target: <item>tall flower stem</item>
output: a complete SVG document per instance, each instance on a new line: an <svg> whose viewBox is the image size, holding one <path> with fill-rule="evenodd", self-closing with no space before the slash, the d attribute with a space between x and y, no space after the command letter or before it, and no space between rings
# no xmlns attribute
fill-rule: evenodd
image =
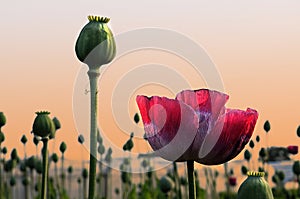
<svg viewBox="0 0 300 199"><path fill-rule="evenodd" d="M100 75L99 68L94 69L90 68L88 72L88 74L90 82L90 98L91 102L90 117L91 121L90 126L90 157L89 178L89 193L88 198L90 199L94 199L96 182L96 171L97 161L96 157L97 153L97 105L98 95L97 85L98 79Z"/></svg>
<svg viewBox="0 0 300 199"><path fill-rule="evenodd" d="M182 198L181 190L181 186L180 185L178 171L176 162L173 162L174 175L175 179L175 186L177 198L180 199Z"/></svg>
<svg viewBox="0 0 300 199"><path fill-rule="evenodd" d="M192 160L188 160L187 163L188 178L189 192L189 199L196 199L196 191L195 186L194 169L194 161Z"/></svg>
<svg viewBox="0 0 300 199"><path fill-rule="evenodd" d="M42 149L43 162L42 179L42 186L41 199L46 199L47 197L47 188L48 172L48 148L47 150L48 146L48 138L44 138L42 139L43 143L43 151Z"/></svg>

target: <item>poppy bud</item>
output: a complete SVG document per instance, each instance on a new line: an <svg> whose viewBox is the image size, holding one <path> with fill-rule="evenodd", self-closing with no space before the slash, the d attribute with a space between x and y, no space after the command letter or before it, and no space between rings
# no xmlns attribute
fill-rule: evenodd
<svg viewBox="0 0 300 199"><path fill-rule="evenodd" d="M256 142L260 142L260 138L258 134L256 137Z"/></svg>
<svg viewBox="0 0 300 199"><path fill-rule="evenodd" d="M6 118L3 112L0 112L0 128L6 124Z"/></svg>
<svg viewBox="0 0 300 199"><path fill-rule="evenodd" d="M244 158L248 161L251 159L251 154L249 150L245 150L244 154Z"/></svg>
<svg viewBox="0 0 300 199"><path fill-rule="evenodd" d="M88 175L88 171L85 167L82 171L82 175L83 179L87 179Z"/></svg>
<svg viewBox="0 0 300 199"><path fill-rule="evenodd" d="M267 153L265 148L261 148L259 152L259 156L264 160L265 156L266 158Z"/></svg>
<svg viewBox="0 0 300 199"><path fill-rule="evenodd" d="M5 147L2 148L2 152L5 156L7 153L7 148Z"/></svg>
<svg viewBox="0 0 300 199"><path fill-rule="evenodd" d="M10 186L13 186L11 187L15 186L16 182L16 180L14 176L11 176L10 181Z"/></svg>
<svg viewBox="0 0 300 199"><path fill-rule="evenodd" d="M75 46L75 51L78 58L81 62L86 63L90 67L95 68L99 67L104 64L106 64L112 61L116 54L116 46L112 31L110 29L107 24L110 19L105 17L93 16L88 16L89 23L84 26L80 33Z"/></svg>
<svg viewBox="0 0 300 199"><path fill-rule="evenodd" d="M60 145L60 149L59 147L61 153L64 153L66 151L67 147L66 143L64 142L63 141Z"/></svg>
<svg viewBox="0 0 300 199"><path fill-rule="evenodd" d="M77 183L80 184L81 182L81 178L79 176L77 179Z"/></svg>
<svg viewBox="0 0 300 199"><path fill-rule="evenodd" d="M28 177L24 177L22 180L22 182L23 186L27 186L30 182L30 179Z"/></svg>
<svg viewBox="0 0 300 199"><path fill-rule="evenodd" d="M35 135L42 137L46 137L55 132L55 127L53 122L49 116L48 116L50 113L46 111L42 111L40 112L36 112L37 115L34 121L32 131Z"/></svg>
<svg viewBox="0 0 300 199"><path fill-rule="evenodd" d="M160 190L164 193L169 193L167 192L171 191L172 187L173 187L173 183L171 179L169 177L165 176L164 176L160 179L159 186L160 186Z"/></svg>
<svg viewBox="0 0 300 199"><path fill-rule="evenodd" d="M105 153L105 148L102 144L98 146L98 153L102 155Z"/></svg>
<svg viewBox="0 0 300 199"><path fill-rule="evenodd" d="M60 129L61 127L60 121L59 121L55 116L52 120L54 124L56 130Z"/></svg>
<svg viewBox="0 0 300 199"><path fill-rule="evenodd" d="M246 166L243 165L241 168L241 171L243 175L247 175L248 170Z"/></svg>
<svg viewBox="0 0 300 199"><path fill-rule="evenodd" d="M35 163L35 169L38 174L42 174L42 161L38 159L37 159Z"/></svg>
<svg viewBox="0 0 300 199"><path fill-rule="evenodd" d="M292 168L293 169L293 173L298 176L299 174L300 176L300 161L295 161Z"/></svg>
<svg viewBox="0 0 300 199"><path fill-rule="evenodd" d="M112 150L113 149L109 148L105 157L105 161L109 163L111 162L112 158L111 154L112 156Z"/></svg>
<svg viewBox="0 0 300 199"><path fill-rule="evenodd" d="M58 155L55 153L53 153L51 157L52 161L55 163L59 162L58 161Z"/></svg>
<svg viewBox="0 0 300 199"><path fill-rule="evenodd" d="M24 134L21 139L21 142L25 145L27 141L27 138Z"/></svg>
<svg viewBox="0 0 300 199"><path fill-rule="evenodd" d="M103 140L100 134L99 128L97 131L97 140L99 144L102 144L103 142Z"/></svg>
<svg viewBox="0 0 300 199"><path fill-rule="evenodd" d="M263 177L265 173L261 172L248 172L248 177L241 185L238 191L238 194L237 199L273 199L273 195L271 189L268 184Z"/></svg>
<svg viewBox="0 0 300 199"><path fill-rule="evenodd" d="M81 144L85 143L84 142L84 136L83 135L79 135L78 138L78 142Z"/></svg>
<svg viewBox="0 0 300 199"><path fill-rule="evenodd" d="M36 146L37 146L40 140L35 136L34 135L33 141Z"/></svg>
<svg viewBox="0 0 300 199"><path fill-rule="evenodd" d="M297 136L300 137L300 124L297 129Z"/></svg>
<svg viewBox="0 0 300 199"><path fill-rule="evenodd" d="M73 172L73 167L71 166L69 166L67 170L69 174L72 174Z"/></svg>
<svg viewBox="0 0 300 199"><path fill-rule="evenodd" d="M255 145L252 139L251 141L250 139L249 146L253 149Z"/></svg>
<svg viewBox="0 0 300 199"><path fill-rule="evenodd" d="M137 112L134 116L134 120L137 125L140 120L138 113Z"/></svg>
<svg viewBox="0 0 300 199"><path fill-rule="evenodd" d="M5 137L4 133L0 130L0 143L1 145L3 141L4 143Z"/></svg>
<svg viewBox="0 0 300 199"><path fill-rule="evenodd" d="M267 134L270 130L270 122L268 120L264 123L264 127L263 127Z"/></svg>
<svg viewBox="0 0 300 199"><path fill-rule="evenodd" d="M35 156L32 156L26 160L26 166L30 168L30 170L33 170L35 168L36 160Z"/></svg>
<svg viewBox="0 0 300 199"><path fill-rule="evenodd" d="M17 150L14 148L11 153L11 159L13 160L17 160L18 158Z"/></svg>

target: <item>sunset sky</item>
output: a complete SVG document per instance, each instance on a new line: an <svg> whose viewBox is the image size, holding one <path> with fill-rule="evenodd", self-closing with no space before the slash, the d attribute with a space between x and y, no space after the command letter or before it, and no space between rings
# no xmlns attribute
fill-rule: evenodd
<svg viewBox="0 0 300 199"><path fill-rule="evenodd" d="M27 1L8 1L1 4L0 31L0 56L1 60L0 75L0 111L4 112L7 118L7 123L2 129L6 137L3 146L8 146L9 152L15 147L22 156L21 136L25 134L30 141L28 145L28 154L36 153L32 142L31 130L36 111L47 110L51 112L51 117L57 116L63 126L57 134L56 152L61 141L65 141L68 146L66 157L70 159L80 159L77 137L80 133L88 136L88 132L79 132L84 124L74 120L74 115L80 115L80 108L74 112L73 104L77 91L88 98L83 92L89 87L85 80L81 80L80 74L85 74L87 67L80 63L75 54L74 49L75 42L82 27L88 22L87 15L107 16L111 18L110 25L116 37L132 30L152 27L169 30L184 35L195 42L205 50L214 64L223 83L225 91L230 97L227 107L243 109L250 107L255 109L260 113L253 137L260 134L263 146L265 142L265 134L262 127L265 121L269 119L271 126L268 144L277 146L300 145L300 140L295 133L300 121L300 36L300 1L267 0L237 1L179 1L170 0L160 1L115 1L34 1ZM125 121L138 111L135 102L135 95L140 94L154 95L158 94L174 97L175 93L166 85L135 85L133 78L128 100L119 104L125 112L113 113L110 97L119 94L120 90L114 90L122 78L141 65L158 64L172 68L179 74L183 75L190 84L190 90L206 87L205 78L194 73L190 64L179 57L165 51L143 49L116 58L114 62L101 68L103 74L99 82L99 123L103 136L107 138L115 147L122 147L128 138L130 131L134 131L138 136L142 135L142 125L137 126L131 121L124 127L116 121L116 114L125 115ZM136 139L135 152L147 152L151 148L141 139ZM150 73L146 75L155 79L156 73ZM82 107L88 106L83 98Z"/></svg>

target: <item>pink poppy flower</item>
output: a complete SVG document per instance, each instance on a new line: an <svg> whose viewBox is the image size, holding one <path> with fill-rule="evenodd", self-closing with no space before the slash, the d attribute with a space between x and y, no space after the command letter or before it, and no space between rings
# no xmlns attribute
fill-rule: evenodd
<svg viewBox="0 0 300 199"><path fill-rule="evenodd" d="M290 154L294 155L298 154L298 146L290 145L292 146L288 146L287 149Z"/></svg>
<svg viewBox="0 0 300 199"><path fill-rule="evenodd" d="M214 165L221 164L230 160L237 156L248 142L253 132L258 116L257 111L249 108L246 111L234 109L226 109L224 104L228 101L229 96L220 92L206 89L198 90L185 90L176 95L176 99L169 99L165 97L161 97L155 96L151 97L143 96L137 96L136 100L141 114L147 139L153 150L161 157L167 160L180 162L181 161L193 160L199 163L209 165Z"/></svg>
<svg viewBox="0 0 300 199"><path fill-rule="evenodd" d="M230 186L236 186L237 182L237 181L236 177L230 176L229 178L228 176L228 181Z"/></svg>

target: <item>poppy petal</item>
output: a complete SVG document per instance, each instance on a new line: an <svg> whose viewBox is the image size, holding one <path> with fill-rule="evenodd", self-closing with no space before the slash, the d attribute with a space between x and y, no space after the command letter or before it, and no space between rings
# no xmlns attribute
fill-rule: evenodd
<svg viewBox="0 0 300 199"><path fill-rule="evenodd" d="M176 98L177 100L182 101L186 104L190 106L195 110L201 112L207 113L211 113L214 121L215 120L216 120L219 114L223 113L225 110L224 104L228 101L229 97L229 96L223 93L206 89L200 89L198 90L184 90L177 94Z"/></svg>
<svg viewBox="0 0 300 199"><path fill-rule="evenodd" d="M220 117L217 121L215 125L207 135L201 148L199 152L199 158L197 162L208 165L212 165L221 164L226 162L232 159L238 155L242 151L244 147L248 142L253 133L254 129L258 116L257 111L249 108L245 111L233 109L227 109L225 114ZM217 143L214 139L218 139ZM211 143L215 143L212 147ZM207 154L204 157L203 154Z"/></svg>
<svg viewBox="0 0 300 199"><path fill-rule="evenodd" d="M144 125L144 129L149 143L155 152L160 156L165 159L172 161L185 161L185 159L180 158L186 151L191 145L197 133L199 123L199 119L195 111L189 106L177 100L154 96L155 97L137 96L136 100L141 114Z"/></svg>

